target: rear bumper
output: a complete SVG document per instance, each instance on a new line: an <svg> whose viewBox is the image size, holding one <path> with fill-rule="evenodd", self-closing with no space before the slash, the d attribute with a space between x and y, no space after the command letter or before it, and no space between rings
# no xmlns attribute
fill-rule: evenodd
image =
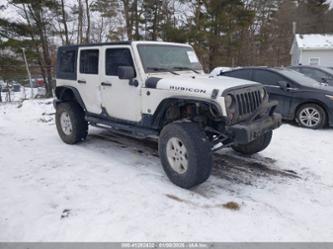
<svg viewBox="0 0 333 249"><path fill-rule="evenodd" d="M274 113L270 116L266 116L262 118L255 121L253 121L249 123L242 123L234 125L230 127L229 127L228 131L231 132L233 138L233 142L236 144L246 144L251 142L262 135L281 126L282 122L282 117L280 114Z"/></svg>

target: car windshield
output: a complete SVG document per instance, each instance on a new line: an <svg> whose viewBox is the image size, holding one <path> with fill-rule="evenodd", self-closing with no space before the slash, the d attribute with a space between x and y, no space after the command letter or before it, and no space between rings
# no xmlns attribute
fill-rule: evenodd
<svg viewBox="0 0 333 249"><path fill-rule="evenodd" d="M320 83L313 79L308 77L301 73L295 71L291 69L283 68L275 68L275 70L279 73L292 80L300 84L301 85L308 86L313 87L311 86L316 86L320 85Z"/></svg>
<svg viewBox="0 0 333 249"><path fill-rule="evenodd" d="M202 70L202 67L194 51L191 47L187 46L164 45L150 44L142 44L138 45L138 49L142 62L144 69L146 73L157 72L169 72L186 70L195 71Z"/></svg>
<svg viewBox="0 0 333 249"><path fill-rule="evenodd" d="M323 68L325 67L321 68L322 70L331 75L332 79L333 77L333 69L329 68Z"/></svg>

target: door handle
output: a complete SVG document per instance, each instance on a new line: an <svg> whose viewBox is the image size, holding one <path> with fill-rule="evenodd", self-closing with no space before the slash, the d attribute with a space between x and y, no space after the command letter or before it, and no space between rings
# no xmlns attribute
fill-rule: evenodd
<svg viewBox="0 0 333 249"><path fill-rule="evenodd" d="M134 79L130 79L129 84L131 86L138 87L139 86L139 82L138 81Z"/></svg>
<svg viewBox="0 0 333 249"><path fill-rule="evenodd" d="M101 84L102 86L106 86L111 87L113 85L111 83L103 82Z"/></svg>
<svg viewBox="0 0 333 249"><path fill-rule="evenodd" d="M77 82L80 84L86 84L86 81L84 80L78 80Z"/></svg>

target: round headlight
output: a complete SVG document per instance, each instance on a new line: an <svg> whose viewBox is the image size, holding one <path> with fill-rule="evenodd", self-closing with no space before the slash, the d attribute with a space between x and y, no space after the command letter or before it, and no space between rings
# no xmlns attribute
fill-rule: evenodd
<svg viewBox="0 0 333 249"><path fill-rule="evenodd" d="M232 106L233 102L233 97L231 95L227 95L225 98L225 104L227 108L230 108Z"/></svg>
<svg viewBox="0 0 333 249"><path fill-rule="evenodd" d="M260 92L260 96L262 100L263 99L266 97L266 90L263 88L261 88L259 92Z"/></svg>

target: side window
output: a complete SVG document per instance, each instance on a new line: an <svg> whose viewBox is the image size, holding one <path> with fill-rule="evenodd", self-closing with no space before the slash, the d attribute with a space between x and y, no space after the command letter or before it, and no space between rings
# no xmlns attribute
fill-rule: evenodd
<svg viewBox="0 0 333 249"><path fill-rule="evenodd" d="M75 69L76 51L72 50L68 50L70 51L62 51L60 55L59 67L59 71L63 73L74 73Z"/></svg>
<svg viewBox="0 0 333 249"><path fill-rule="evenodd" d="M134 65L132 57L129 49L125 48L117 48L113 49L107 49L106 52L106 61L105 63L106 67L105 69L106 75L115 76L119 75L118 74L118 67L121 66L132 66L134 69Z"/></svg>
<svg viewBox="0 0 333 249"><path fill-rule="evenodd" d="M59 79L76 80L77 78L77 49L75 46L74 48L68 47L63 47L59 48L57 53L56 74L56 78Z"/></svg>
<svg viewBox="0 0 333 249"><path fill-rule="evenodd" d="M312 69L308 68L303 68L303 73L308 76L316 80L321 82L322 80L327 78L327 74L319 70Z"/></svg>
<svg viewBox="0 0 333 249"><path fill-rule="evenodd" d="M85 74L98 74L99 56L99 50L95 50L97 49L93 50L81 50L80 55L80 73Z"/></svg>
<svg viewBox="0 0 333 249"><path fill-rule="evenodd" d="M254 74L254 81L267 85L278 85L278 82L281 81L288 81L283 77L281 76L276 73L264 70L256 70Z"/></svg>
<svg viewBox="0 0 333 249"><path fill-rule="evenodd" d="M233 77L247 80L251 80L251 70L234 70L236 71L226 72L222 75L224 75L229 77Z"/></svg>

